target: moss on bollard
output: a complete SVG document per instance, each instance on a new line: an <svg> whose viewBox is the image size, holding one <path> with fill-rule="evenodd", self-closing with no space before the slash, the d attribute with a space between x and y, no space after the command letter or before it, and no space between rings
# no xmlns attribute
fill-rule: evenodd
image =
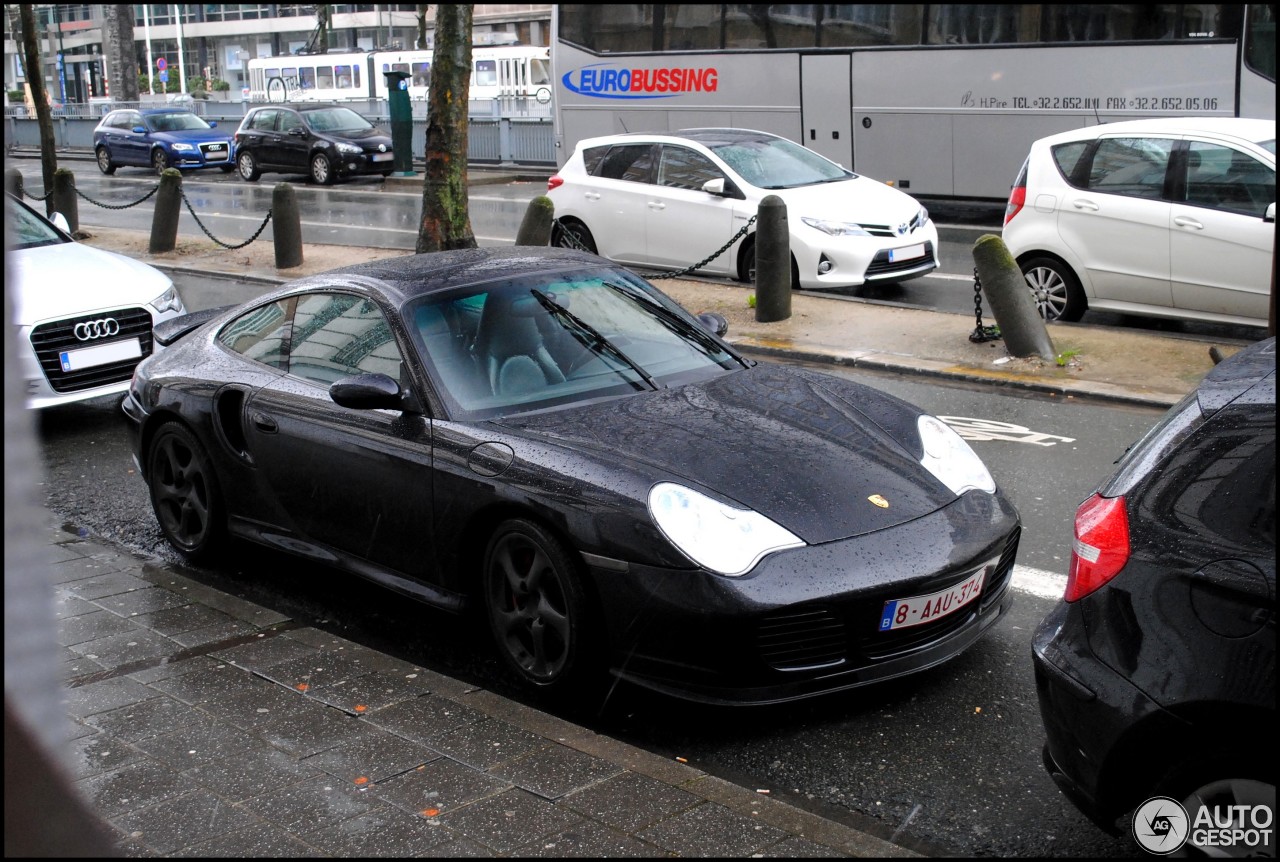
<svg viewBox="0 0 1280 862"><path fill-rule="evenodd" d="M983 292L1000 328L1000 333L1010 354L1019 358L1035 356L1054 362L1057 354L1036 306L1035 301L1020 268L1000 236L985 234L976 241L972 252Z"/></svg>
<svg viewBox="0 0 1280 862"><path fill-rule="evenodd" d="M516 246L546 246L550 244L554 214L554 204L546 195L539 195L531 200L518 230L515 242Z"/></svg>

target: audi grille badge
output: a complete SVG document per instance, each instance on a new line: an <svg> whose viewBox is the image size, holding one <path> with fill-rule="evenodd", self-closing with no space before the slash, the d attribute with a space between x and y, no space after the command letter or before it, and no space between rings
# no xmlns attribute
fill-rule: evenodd
<svg viewBox="0 0 1280 862"><path fill-rule="evenodd" d="M104 318L76 324L74 331L75 337L82 342L115 336L120 332L120 324L113 318Z"/></svg>

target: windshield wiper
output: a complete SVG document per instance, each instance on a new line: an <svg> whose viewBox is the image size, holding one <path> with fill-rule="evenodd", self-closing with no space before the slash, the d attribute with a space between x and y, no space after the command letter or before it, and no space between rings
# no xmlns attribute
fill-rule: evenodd
<svg viewBox="0 0 1280 862"><path fill-rule="evenodd" d="M531 288L530 292L547 311L560 321L564 321L586 336L582 341L590 349L597 353L608 353L616 357L635 372L654 390L662 389L652 376L592 326L579 318L546 294L535 288Z"/></svg>
<svg viewBox="0 0 1280 862"><path fill-rule="evenodd" d="M675 334L692 339L710 356L722 352L727 354L745 368L750 366L746 360L726 345L719 342L699 327L690 324L670 309L626 287L606 281L605 286L626 297L647 310L657 313L661 321Z"/></svg>

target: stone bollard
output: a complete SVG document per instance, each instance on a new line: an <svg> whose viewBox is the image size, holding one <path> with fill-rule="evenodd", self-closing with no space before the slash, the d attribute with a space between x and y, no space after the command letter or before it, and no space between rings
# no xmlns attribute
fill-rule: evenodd
<svg viewBox="0 0 1280 862"><path fill-rule="evenodd" d="M788 220L785 202L778 195L767 195L758 206L757 228L755 238L756 274L755 282L756 296L755 318L757 322L774 322L788 319L791 315L792 278Z"/></svg>
<svg viewBox="0 0 1280 862"><path fill-rule="evenodd" d="M166 168L161 174L153 212L153 221L149 244L149 252L154 254L173 251L176 246L179 220L182 205L181 174L177 168Z"/></svg>
<svg viewBox="0 0 1280 862"><path fill-rule="evenodd" d="M78 211L78 205L74 175L71 170L64 168L57 168L54 174L53 192L51 201L52 211L61 213L67 221L69 227L68 232L74 234L79 230Z"/></svg>
<svg viewBox="0 0 1280 862"><path fill-rule="evenodd" d="M277 269L286 269L303 265L303 250L299 209L294 188L290 183L279 183L274 186L272 197L272 214L275 255L275 264Z"/></svg>
<svg viewBox="0 0 1280 862"><path fill-rule="evenodd" d="M21 172L16 168L5 168L5 190L20 200L24 198L24 185Z"/></svg>
<svg viewBox="0 0 1280 862"><path fill-rule="evenodd" d="M531 200L517 233L515 246L549 246L554 216L554 204L546 195L539 195Z"/></svg>
<svg viewBox="0 0 1280 862"><path fill-rule="evenodd" d="M1024 276L1001 237L988 234L982 236L974 243L973 254L983 292L999 327L1001 336L1010 355L1021 358L1035 356L1055 362L1057 354Z"/></svg>

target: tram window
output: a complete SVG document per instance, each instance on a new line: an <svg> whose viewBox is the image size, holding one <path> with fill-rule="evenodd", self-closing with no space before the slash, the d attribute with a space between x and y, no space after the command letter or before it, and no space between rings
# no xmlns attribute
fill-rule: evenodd
<svg viewBox="0 0 1280 862"><path fill-rule="evenodd" d="M670 146L663 145L660 163L658 185L691 190L701 190L704 184L710 180L723 178L723 174L711 161L701 154L684 147Z"/></svg>
<svg viewBox="0 0 1280 862"><path fill-rule="evenodd" d="M613 146L600 164L596 175L603 178L645 183L651 182L653 162L653 147L649 144Z"/></svg>
<svg viewBox="0 0 1280 862"><path fill-rule="evenodd" d="M299 70L298 80L300 89L306 90L315 88L316 82L316 72L315 68L302 67Z"/></svg>
<svg viewBox="0 0 1280 862"><path fill-rule="evenodd" d="M358 67L345 65L340 65L335 67L336 82L339 89L349 89L359 86Z"/></svg>
<svg viewBox="0 0 1280 862"><path fill-rule="evenodd" d="M478 86L494 86L498 84L497 66L496 61L490 60L479 60L475 62L475 84Z"/></svg>
<svg viewBox="0 0 1280 862"><path fill-rule="evenodd" d="M412 64L411 68L412 72L412 85L418 87L427 87L430 83L430 64L426 62L418 62Z"/></svg>
<svg viewBox="0 0 1280 862"><path fill-rule="evenodd" d="M333 68L328 66L321 66L316 68L316 87L323 89L332 89L334 80Z"/></svg>

